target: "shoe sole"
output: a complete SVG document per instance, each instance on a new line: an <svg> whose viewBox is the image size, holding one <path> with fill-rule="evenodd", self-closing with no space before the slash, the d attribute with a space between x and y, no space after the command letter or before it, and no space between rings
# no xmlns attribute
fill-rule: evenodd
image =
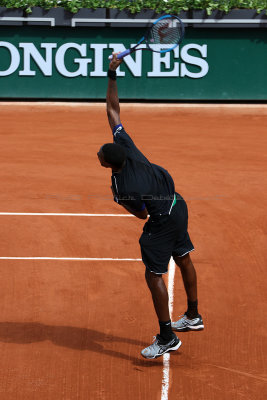
<svg viewBox="0 0 267 400"><path fill-rule="evenodd" d="M189 326L182 328L176 328L172 326L172 330L175 331L181 332L192 331L199 331L204 329L204 325L199 325L195 326Z"/></svg>
<svg viewBox="0 0 267 400"><path fill-rule="evenodd" d="M141 353L142 356L147 359L154 359L164 355L165 354L171 352L169 351L173 351L178 350L178 349L181 345L182 343L180 339L179 342L173 347L168 349L164 352L160 354L158 354L152 357L147 357L145 356Z"/></svg>

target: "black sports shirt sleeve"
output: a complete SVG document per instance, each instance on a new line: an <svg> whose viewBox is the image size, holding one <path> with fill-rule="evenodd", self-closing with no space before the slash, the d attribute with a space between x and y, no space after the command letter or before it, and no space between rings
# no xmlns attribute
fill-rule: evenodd
<svg viewBox="0 0 267 400"><path fill-rule="evenodd" d="M121 145L126 149L127 155L128 157L146 164L149 164L149 162L145 156L142 153L136 146L131 138L126 132L121 124L114 126L113 132L114 142Z"/></svg>

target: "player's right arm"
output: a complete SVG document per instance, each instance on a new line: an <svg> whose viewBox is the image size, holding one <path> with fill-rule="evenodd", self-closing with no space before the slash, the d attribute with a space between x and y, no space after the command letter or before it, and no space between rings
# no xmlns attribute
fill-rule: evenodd
<svg viewBox="0 0 267 400"><path fill-rule="evenodd" d="M145 207L144 209L139 211L135 210L134 210L130 207L125 204L121 204L128 212L140 219L147 219L148 215L147 209Z"/></svg>
<svg viewBox="0 0 267 400"><path fill-rule="evenodd" d="M111 185L111 189L114 197L114 201L119 204L130 213L140 219L147 219L148 215L148 213L145 204L142 202L137 200L137 202L130 201L124 200L124 203L120 201L119 200L114 188ZM138 208L138 210L133 208L132 205L133 205ZM126 204L127 202L131 204Z"/></svg>
<svg viewBox="0 0 267 400"><path fill-rule="evenodd" d="M121 123L120 116L120 107L116 79L112 79L112 76L108 78L108 85L106 97L106 107L109 124L113 133L114 137L114 142L121 145L127 149L127 156L148 164L148 161L142 153L138 150L133 141L130 137L125 131ZM117 54L113 52L113 57L111 61L109 66L109 70L115 72L118 67L122 63L123 59L117 59Z"/></svg>
<svg viewBox="0 0 267 400"><path fill-rule="evenodd" d="M120 124L121 124L120 117L120 108L118 94L116 79L112 79L112 77L108 77L108 85L106 97L106 108L109 124L113 132L114 127ZM113 53L113 57L111 61L109 66L109 70L115 72L121 63L123 59L118 60L117 57L115 53Z"/></svg>

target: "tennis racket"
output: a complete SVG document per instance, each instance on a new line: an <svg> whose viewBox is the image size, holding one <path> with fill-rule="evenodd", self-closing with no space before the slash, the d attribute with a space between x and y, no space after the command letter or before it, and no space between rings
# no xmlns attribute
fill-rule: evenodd
<svg viewBox="0 0 267 400"><path fill-rule="evenodd" d="M135 46L122 52L117 55L117 59L120 59L138 50L148 50L159 53L165 53L170 51L177 47L182 41L184 36L184 27L183 23L179 17L171 15L165 15L156 20L151 27L149 27L146 33L139 41ZM156 50L152 45L164 45L164 49L160 50ZM138 48L139 45L145 41L146 48ZM111 60L113 56L111 54L108 59Z"/></svg>

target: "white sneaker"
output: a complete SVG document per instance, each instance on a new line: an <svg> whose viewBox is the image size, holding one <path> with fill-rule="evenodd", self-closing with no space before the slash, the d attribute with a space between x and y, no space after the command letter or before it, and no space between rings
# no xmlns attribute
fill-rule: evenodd
<svg viewBox="0 0 267 400"><path fill-rule="evenodd" d="M178 337L174 334L173 333L173 337L169 342L164 344L159 334L156 336L154 342L149 346L141 351L141 355L145 358L149 359L153 359L163 355L164 354L170 351L172 351L176 350L180 347L182 343Z"/></svg>
<svg viewBox="0 0 267 400"><path fill-rule="evenodd" d="M203 330L204 328L203 320L202 319L201 315L199 315L195 318L193 319L189 319L185 313L178 321L174 322L171 323L172 329L172 330L177 331L183 332L186 331L194 331Z"/></svg>

